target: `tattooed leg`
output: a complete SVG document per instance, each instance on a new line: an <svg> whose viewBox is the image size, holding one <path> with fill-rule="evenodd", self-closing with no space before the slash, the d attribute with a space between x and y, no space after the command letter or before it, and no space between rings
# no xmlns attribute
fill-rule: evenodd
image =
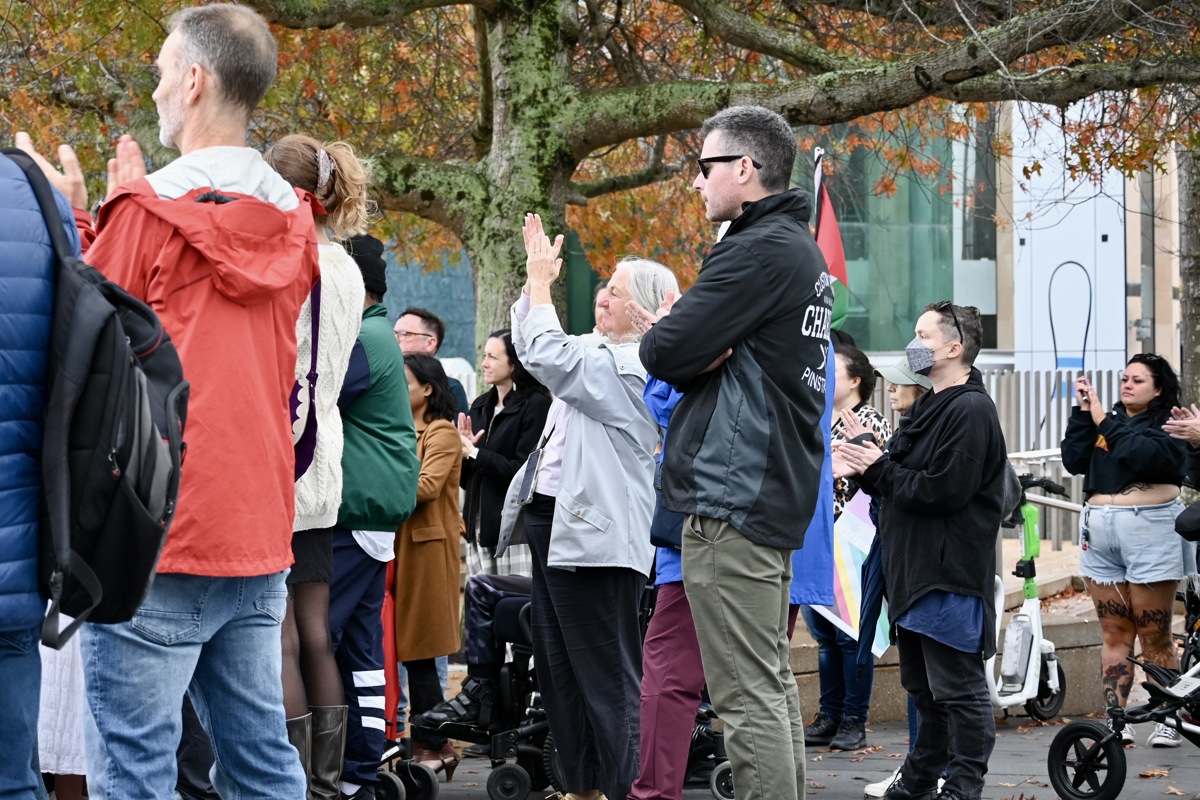
<svg viewBox="0 0 1200 800"><path fill-rule="evenodd" d="M1171 634L1176 588L1176 581L1165 581L1149 584L1131 584L1132 607L1142 650L1142 658L1151 663L1174 669L1178 669L1178 654Z"/></svg>
<svg viewBox="0 0 1200 800"><path fill-rule="evenodd" d="M1096 610L1102 633L1101 660L1101 675L1106 704L1110 707L1124 706L1133 682L1132 664L1125 659L1132 654L1137 629L1129 601L1130 593L1128 584L1097 584L1088 579L1087 584Z"/></svg>

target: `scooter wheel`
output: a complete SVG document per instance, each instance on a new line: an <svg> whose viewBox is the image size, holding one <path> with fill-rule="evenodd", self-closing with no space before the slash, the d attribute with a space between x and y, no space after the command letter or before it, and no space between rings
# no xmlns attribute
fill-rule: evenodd
<svg viewBox="0 0 1200 800"><path fill-rule="evenodd" d="M440 788L437 775L432 769L424 765L411 761L405 761L396 766L396 773L404 785L408 800L436 800Z"/></svg>
<svg viewBox="0 0 1200 800"><path fill-rule="evenodd" d="M487 781L487 792L490 800L526 800L532 790L532 784L529 774L521 767L512 763L502 765L492 770Z"/></svg>
<svg viewBox="0 0 1200 800"><path fill-rule="evenodd" d="M710 789L713 796L717 800L734 800L732 765L729 761L725 761L714 768L710 780Z"/></svg>
<svg viewBox="0 0 1200 800"><path fill-rule="evenodd" d="M1058 679L1058 692L1051 693L1043 671L1043 679L1039 681L1039 695L1025 704L1025 708L1028 714L1035 719L1042 721L1047 721L1055 718L1060 712L1064 703L1067 686L1065 674L1060 662L1056 662L1056 668ZM1045 661L1042 668L1046 666Z"/></svg>
<svg viewBox="0 0 1200 800"><path fill-rule="evenodd" d="M1089 722L1075 722L1066 726L1056 735L1049 748L1047 763L1050 781L1059 798L1063 800L1115 800L1121 793L1126 776L1127 764L1120 736L1111 732L1107 727Z"/></svg>
<svg viewBox="0 0 1200 800"><path fill-rule="evenodd" d="M407 794L403 781L393 773L382 769L377 773L376 794L377 800L406 800Z"/></svg>

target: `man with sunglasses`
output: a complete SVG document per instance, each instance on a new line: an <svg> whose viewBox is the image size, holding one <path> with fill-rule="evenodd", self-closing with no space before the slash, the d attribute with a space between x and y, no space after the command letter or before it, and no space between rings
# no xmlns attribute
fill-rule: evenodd
<svg viewBox="0 0 1200 800"><path fill-rule="evenodd" d="M787 626L792 552L800 547L815 510L825 452L821 422L826 400L826 366L833 295L825 262L809 230L810 194L788 187L797 151L794 134L783 117L762 107L731 107L708 119L702 128L703 146L694 188L700 193L710 222L730 222L727 232L706 257L694 286L667 311L635 317L646 330L639 353L649 373L685 392L674 412L663 464L662 491L664 507L687 515L682 536L683 578L713 704L725 724L726 746L740 799L795 800L804 796L804 750L796 684L789 665Z"/></svg>
<svg viewBox="0 0 1200 800"><path fill-rule="evenodd" d="M898 646L901 680L920 712L917 737L898 777L884 796L892 800L936 800L939 774L947 778L939 796L945 800L979 800L995 738L994 715L986 684L983 661L996 651L996 626L993 598L997 532L1003 516L1007 454L995 407L973 363L981 348L982 330L978 309L942 302L929 305L916 323L915 337L905 350L910 370L929 378L934 388L915 402L884 453L873 445L841 444L833 458L835 478L857 474L861 488L882 500L878 523L886 591Z"/></svg>

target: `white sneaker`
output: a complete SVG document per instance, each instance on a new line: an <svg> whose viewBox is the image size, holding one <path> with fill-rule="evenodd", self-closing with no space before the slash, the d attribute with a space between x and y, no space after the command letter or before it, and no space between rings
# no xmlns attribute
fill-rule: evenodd
<svg viewBox="0 0 1200 800"><path fill-rule="evenodd" d="M1159 722L1152 733L1147 740L1147 745L1153 747L1179 747L1182 743L1182 739L1181 735L1177 730Z"/></svg>
<svg viewBox="0 0 1200 800"><path fill-rule="evenodd" d="M1126 723L1121 732L1123 745L1135 744L1135 736L1134 727L1132 724ZM1112 720L1108 719L1106 723L1108 728L1112 730Z"/></svg>
<svg viewBox="0 0 1200 800"><path fill-rule="evenodd" d="M892 774L883 780L868 784L864 788L864 796L868 798L880 798L884 797L900 774L900 768L897 768ZM939 777L937 784L938 793L940 792L946 780Z"/></svg>
<svg viewBox="0 0 1200 800"><path fill-rule="evenodd" d="M864 788L864 796L868 798L882 798L900 774L900 768L897 768L893 773L884 779L873 783L867 784Z"/></svg>

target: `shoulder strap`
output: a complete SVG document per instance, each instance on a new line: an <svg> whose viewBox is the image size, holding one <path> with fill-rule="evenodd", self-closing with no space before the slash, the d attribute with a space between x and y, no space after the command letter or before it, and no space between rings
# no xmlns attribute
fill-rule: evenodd
<svg viewBox="0 0 1200 800"><path fill-rule="evenodd" d="M64 224L52 189L43 172L28 154L17 148L4 148L3 153L25 173L45 219L55 252L61 263L75 257L64 229Z"/></svg>
<svg viewBox="0 0 1200 800"><path fill-rule="evenodd" d="M319 323L321 288L321 281L319 277L311 291L311 344L309 380L310 384L310 393L315 393L315 381L317 376Z"/></svg>

